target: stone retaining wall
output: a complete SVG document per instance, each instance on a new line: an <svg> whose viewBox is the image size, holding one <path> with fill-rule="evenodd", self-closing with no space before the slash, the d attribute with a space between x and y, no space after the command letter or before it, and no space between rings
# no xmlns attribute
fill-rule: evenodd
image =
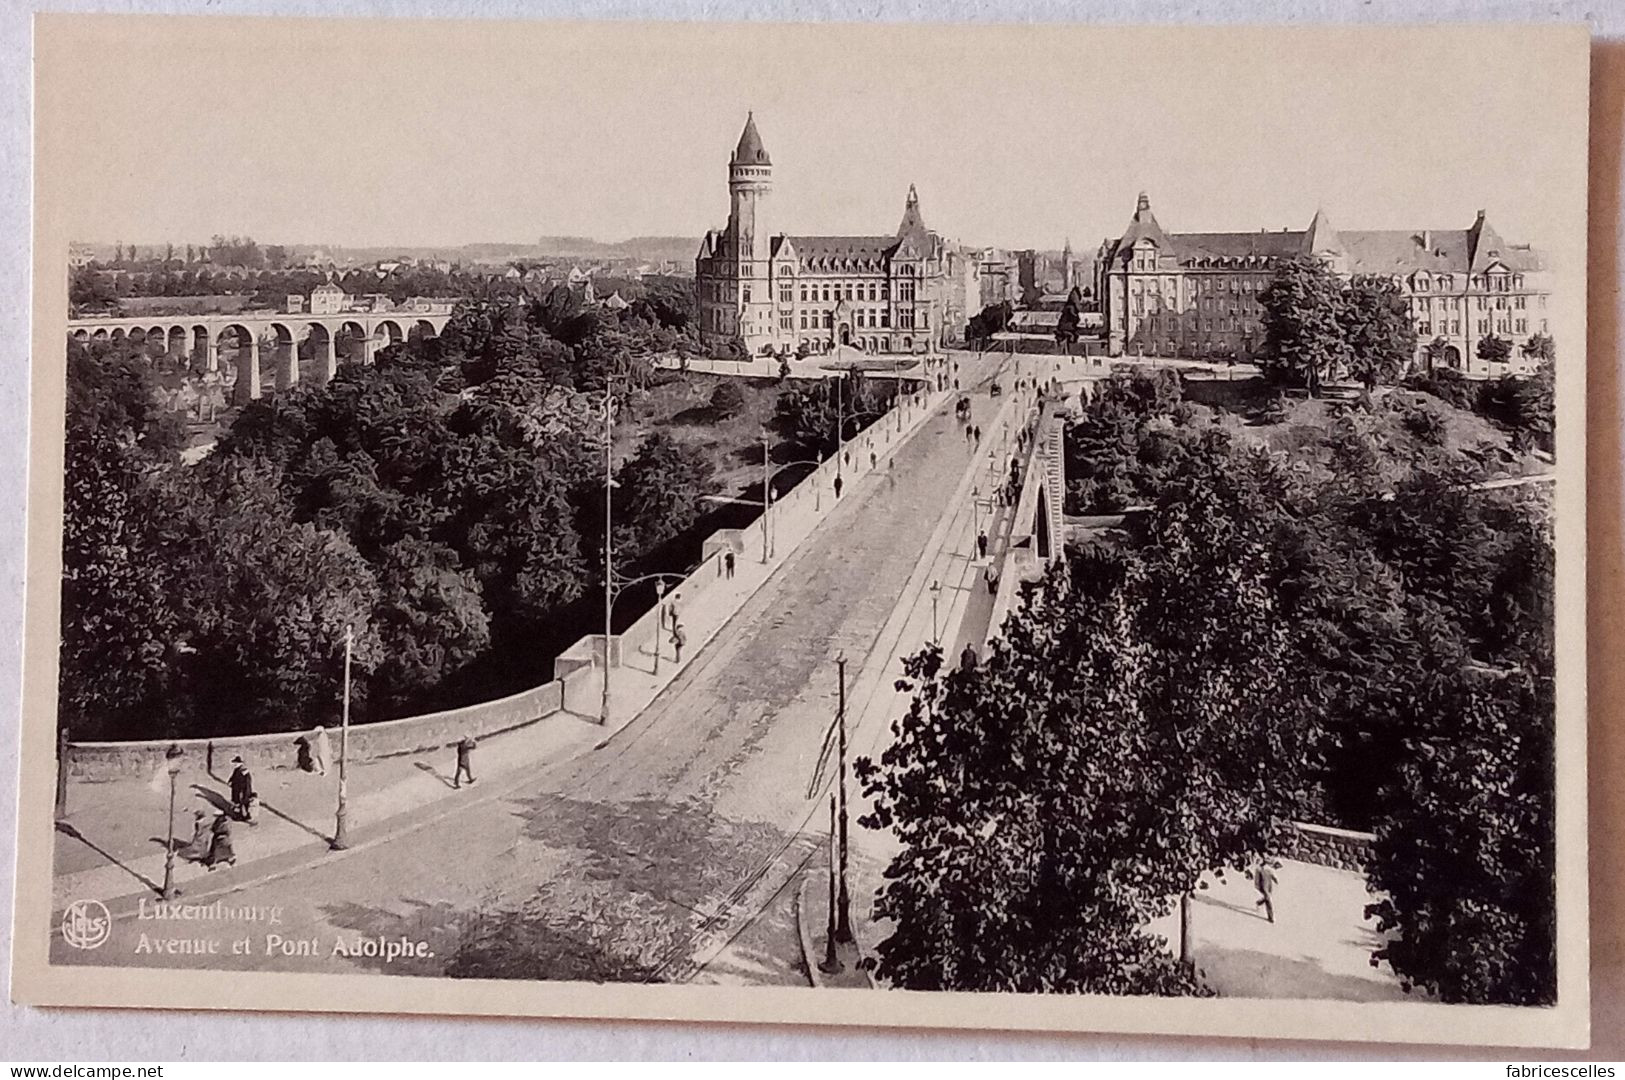
<svg viewBox="0 0 1625 1080"><path fill-rule="evenodd" d="M1293 822L1290 838L1280 855L1297 861L1357 872L1364 871L1375 838L1373 834L1308 823Z"/></svg>
<svg viewBox="0 0 1625 1080"><path fill-rule="evenodd" d="M501 699L414 717L352 726L348 737L351 760L364 761L447 747L468 734L480 739L530 724L562 709L565 683L558 680ZM226 774L232 757L240 755L253 771L296 767L295 740L303 731L204 739L71 743L68 748L69 776L78 781L106 781L131 776L150 776L164 767L166 750L173 744L180 747L188 768ZM339 751L340 731L336 727L327 729L333 758Z"/></svg>

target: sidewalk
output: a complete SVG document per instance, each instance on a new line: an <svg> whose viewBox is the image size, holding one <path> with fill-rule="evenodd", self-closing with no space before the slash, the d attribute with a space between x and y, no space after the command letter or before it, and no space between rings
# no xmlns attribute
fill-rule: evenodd
<svg viewBox="0 0 1625 1080"><path fill-rule="evenodd" d="M157 892L163 879L168 775L159 783L131 782L81 783L70 786L68 823L57 827L52 898L58 907L80 897L116 897L145 887ZM336 764L330 764L326 776L290 770L262 771L254 776L259 797L254 822L234 825L233 840L239 866L303 847L326 853L335 827L338 782ZM452 788L455 763L448 750L351 764L348 777L348 822L352 831L437 801L450 801L480 787ZM601 729L565 712L482 741L471 757L474 774L483 784L540 761L568 759L602 739ZM229 805L229 762L219 762L213 775L182 773L176 785L174 832L178 846L192 836L194 810L203 810L208 821ZM184 891L189 883L216 876L204 866L176 858L173 878Z"/></svg>
<svg viewBox="0 0 1625 1080"><path fill-rule="evenodd" d="M601 744L633 719L686 669L756 590L793 559L806 541L840 505L853 505L859 484L882 481L888 458L930 420L953 392L930 393L899 416L889 414L848 442L841 500L830 490L811 492L817 473L790 490L772 509L772 556L764 563L760 556L761 523L745 530L747 552L737 559L734 577L709 584L694 597L675 592L666 602L677 606L688 640L680 665L664 637L624 640L626 664L611 672L609 724L599 724L603 682L598 668L569 695L565 710L522 728L484 739L472 757L475 776L492 782L542 762L564 762ZM164 875L168 776L160 774L152 779L70 784L67 824L57 826L52 897L57 908L83 896L109 898L159 888ZM330 762L326 777L289 770L261 770L254 779L260 797L254 823L236 825L233 836L239 867L307 847L315 858L327 857L337 811L337 766ZM455 760L444 750L351 764L348 777L348 821L351 832L466 795L450 785ZM196 809L210 820L228 804L229 761L220 761L211 775L183 772L177 783L172 831L178 845L190 840ZM183 891L218 875L199 865L176 858L173 879ZM337 731L330 733L336 754Z"/></svg>

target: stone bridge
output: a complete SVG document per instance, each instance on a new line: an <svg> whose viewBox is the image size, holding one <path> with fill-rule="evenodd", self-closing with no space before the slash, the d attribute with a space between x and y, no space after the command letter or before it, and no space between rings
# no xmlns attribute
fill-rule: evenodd
<svg viewBox="0 0 1625 1080"><path fill-rule="evenodd" d="M69 318L67 335L78 341L127 341L144 347L153 357L166 356L208 373L220 370L223 349L236 374L234 400L238 404L259 398L263 392L261 374L262 356L275 365L274 389L289 389L307 378L322 386L333 377L340 362L371 363L377 350L406 340L438 336L450 318L450 310L440 305L429 311L345 312L329 314L261 312L228 314Z"/></svg>
<svg viewBox="0 0 1625 1080"><path fill-rule="evenodd" d="M1066 486L1064 440L1066 409L1064 399L1041 395L1021 414L1022 446L1013 459L1020 463L1021 482L1006 544L997 565L998 585L988 628L989 639L998 635L1006 618L1019 604L1022 583L1039 580L1052 564L1063 558L1065 531L1063 508Z"/></svg>

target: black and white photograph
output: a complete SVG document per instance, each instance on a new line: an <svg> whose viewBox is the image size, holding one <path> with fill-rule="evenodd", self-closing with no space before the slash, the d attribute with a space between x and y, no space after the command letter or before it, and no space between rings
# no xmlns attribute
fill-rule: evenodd
<svg viewBox="0 0 1625 1080"><path fill-rule="evenodd" d="M1587 1040L1585 490L1587 34L1582 26L1138 27L493 21L56 15L35 24L36 214L26 655L13 997L29 1004L663 1018L1570 1046ZM172 77L184 57L214 65L209 81Z"/></svg>

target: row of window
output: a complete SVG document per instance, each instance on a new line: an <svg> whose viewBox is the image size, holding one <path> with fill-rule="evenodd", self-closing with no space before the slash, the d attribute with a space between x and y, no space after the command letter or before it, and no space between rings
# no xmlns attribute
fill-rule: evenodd
<svg viewBox="0 0 1625 1080"><path fill-rule="evenodd" d="M1487 275L1469 275L1468 288L1479 289L1487 288L1492 291L1505 291L1509 289L1521 289L1525 287L1524 276L1520 274L1510 274L1495 273ZM1454 274L1446 274L1431 278L1423 274L1417 277L1414 284L1415 291L1421 292L1436 291L1448 291L1454 288Z"/></svg>
<svg viewBox="0 0 1625 1080"><path fill-rule="evenodd" d="M853 312L853 325L860 329L891 329L891 311L884 309L858 309ZM834 328L834 312L830 309L824 311L800 311L799 316L799 329ZM902 308L897 313L897 327L902 329L929 328L929 311L919 310L917 320L915 308ZM780 326L784 329L793 329L792 321L797 317L794 313L780 313Z"/></svg>

